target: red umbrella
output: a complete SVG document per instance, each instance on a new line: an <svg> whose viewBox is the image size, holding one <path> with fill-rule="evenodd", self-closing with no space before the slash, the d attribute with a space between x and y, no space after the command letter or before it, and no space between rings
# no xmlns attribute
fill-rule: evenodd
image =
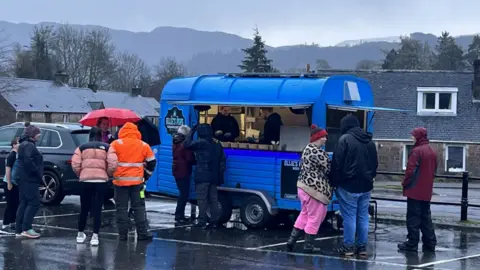
<svg viewBox="0 0 480 270"><path fill-rule="evenodd" d="M136 113L131 110L127 109L109 108L104 109L96 110L90 112L86 115L79 121L82 125L87 126L93 127L97 125L98 120L101 118L108 118L111 127L120 126L128 122L136 122L141 119Z"/></svg>

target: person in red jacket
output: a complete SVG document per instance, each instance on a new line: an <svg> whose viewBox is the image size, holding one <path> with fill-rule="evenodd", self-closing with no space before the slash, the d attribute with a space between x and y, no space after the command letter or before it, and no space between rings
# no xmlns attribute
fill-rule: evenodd
<svg viewBox="0 0 480 270"><path fill-rule="evenodd" d="M427 136L427 129L420 127L414 129L411 133L413 139L415 143L413 149L409 155L404 179L402 182L404 196L407 197L407 241L398 245L398 249L402 251L418 251L419 235L420 237L420 229L422 233L423 250L435 252L436 237L431 217L430 202L432 197L435 174L437 167L437 154L430 145Z"/></svg>
<svg viewBox="0 0 480 270"><path fill-rule="evenodd" d="M190 132L190 128L185 125L181 125L178 129L177 133L173 137L172 152L173 156L172 173L175 179L179 192L179 196L177 203L175 214L175 221L180 223L188 221L185 217L185 210L186 204L188 200L190 189L190 180L195 159L192 151L184 147L183 143Z"/></svg>

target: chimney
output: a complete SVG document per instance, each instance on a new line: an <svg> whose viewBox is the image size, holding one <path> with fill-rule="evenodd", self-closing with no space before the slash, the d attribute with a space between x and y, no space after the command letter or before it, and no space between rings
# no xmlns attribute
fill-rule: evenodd
<svg viewBox="0 0 480 270"><path fill-rule="evenodd" d="M59 72L56 72L54 76L55 76L55 83L62 85L68 84L69 76L66 72L62 71L57 71Z"/></svg>
<svg viewBox="0 0 480 270"><path fill-rule="evenodd" d="M142 88L138 87L135 87L131 89L131 96L133 97L140 96L142 93Z"/></svg>
<svg viewBox="0 0 480 270"><path fill-rule="evenodd" d="M88 88L91 89L95 94L97 92L98 88L99 87L95 84L88 84Z"/></svg>

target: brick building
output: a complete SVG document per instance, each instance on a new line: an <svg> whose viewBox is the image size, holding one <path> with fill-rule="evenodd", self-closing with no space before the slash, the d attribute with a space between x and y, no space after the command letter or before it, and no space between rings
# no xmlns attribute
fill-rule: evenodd
<svg viewBox="0 0 480 270"><path fill-rule="evenodd" d="M471 89L474 84L474 77L473 72L425 71L352 71L336 70L334 71L322 71L318 73L327 75L338 74L352 74L367 79L374 90L375 106L405 109L410 111L408 113L376 112L374 120L374 138L377 145L379 156L379 170L402 172L404 169L412 143L410 132L413 128L422 126L427 128L432 146L438 151L439 167L437 173L441 174L456 173L467 171L476 176L480 176L480 115L480 95Z"/></svg>

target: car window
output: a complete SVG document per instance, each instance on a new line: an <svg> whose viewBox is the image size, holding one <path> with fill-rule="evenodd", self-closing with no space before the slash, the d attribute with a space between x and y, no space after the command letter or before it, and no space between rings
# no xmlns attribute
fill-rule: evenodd
<svg viewBox="0 0 480 270"><path fill-rule="evenodd" d="M58 147L61 145L61 141L59 135L56 131L48 130L41 129L41 136L37 144L38 147Z"/></svg>
<svg viewBox="0 0 480 270"><path fill-rule="evenodd" d="M60 147L61 143L61 140L58 132L54 132L53 130L50 135L50 141L49 146L52 147Z"/></svg>
<svg viewBox="0 0 480 270"><path fill-rule="evenodd" d="M0 147L5 146L10 146L11 142L14 138L17 132L17 128L2 128L4 129L0 129Z"/></svg>
<svg viewBox="0 0 480 270"><path fill-rule="evenodd" d="M79 146L83 144L88 142L89 140L89 130L83 130L79 131L75 131L71 133L74 140L77 146Z"/></svg>
<svg viewBox="0 0 480 270"><path fill-rule="evenodd" d="M51 132L49 130L45 130L41 129L41 135L40 139L36 142L37 147L48 147L49 145L50 136Z"/></svg>

